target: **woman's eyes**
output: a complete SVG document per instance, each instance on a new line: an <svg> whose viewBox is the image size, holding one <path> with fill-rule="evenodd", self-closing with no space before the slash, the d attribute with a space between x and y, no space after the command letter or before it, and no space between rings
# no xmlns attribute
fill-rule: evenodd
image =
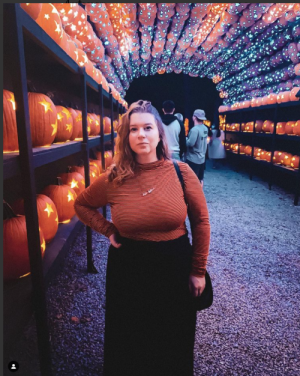
<svg viewBox="0 0 300 376"><path fill-rule="evenodd" d="M131 129L130 127L130 132L134 132L137 131L137 128L133 127ZM143 129L147 130L151 130L153 128L151 126L147 126Z"/></svg>

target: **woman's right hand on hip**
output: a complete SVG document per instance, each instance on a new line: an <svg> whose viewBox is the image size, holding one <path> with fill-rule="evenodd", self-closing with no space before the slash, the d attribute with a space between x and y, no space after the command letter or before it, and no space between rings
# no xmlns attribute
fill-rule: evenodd
<svg viewBox="0 0 300 376"><path fill-rule="evenodd" d="M110 241L113 246L113 247L118 248L119 248L123 245L120 243L118 243L117 238L117 234L115 233L113 234L109 237L109 239Z"/></svg>

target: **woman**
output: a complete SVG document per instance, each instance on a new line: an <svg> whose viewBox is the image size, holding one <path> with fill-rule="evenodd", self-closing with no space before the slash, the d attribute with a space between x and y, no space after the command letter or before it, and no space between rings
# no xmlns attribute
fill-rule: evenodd
<svg viewBox="0 0 300 376"><path fill-rule="evenodd" d="M178 162L185 184L185 195L172 162L169 158L161 120L157 111L149 102L141 100L132 104L120 121L116 146L115 165L100 177L77 198L75 205L77 215L85 224L108 237L111 243L108 256L106 283L106 300L104 362L104 376L172 376L193 375L193 352L196 318L196 312L191 304L192 296L198 296L204 291L206 263L209 249L210 227L206 201L198 179L186 163ZM96 209L110 203L113 223L106 220ZM186 201L188 205L193 238L193 248L189 242L185 222L187 211Z"/></svg>
<svg viewBox="0 0 300 376"><path fill-rule="evenodd" d="M221 159L225 159L226 157L226 152L223 144L224 138L225 140L224 132L219 129L218 130L214 124L213 124L211 128L212 129L209 129L208 135L210 139L208 146L208 154L210 161L212 158L213 162L213 169L217 168L216 167L216 161Z"/></svg>

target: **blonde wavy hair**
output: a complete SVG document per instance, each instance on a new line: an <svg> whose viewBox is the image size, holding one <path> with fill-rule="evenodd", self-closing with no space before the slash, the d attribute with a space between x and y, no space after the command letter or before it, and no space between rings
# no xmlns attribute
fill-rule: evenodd
<svg viewBox="0 0 300 376"><path fill-rule="evenodd" d="M134 172L136 165L135 154L131 148L129 143L130 121L131 114L136 113L148 113L153 115L158 128L160 141L157 146L156 151L158 159L170 159L164 131L161 118L156 108L152 106L151 102L142 100L132 103L126 113L121 118L117 128L116 149L116 153L114 157L114 164L111 165L110 172L108 176L108 180L119 186L127 179L134 176Z"/></svg>

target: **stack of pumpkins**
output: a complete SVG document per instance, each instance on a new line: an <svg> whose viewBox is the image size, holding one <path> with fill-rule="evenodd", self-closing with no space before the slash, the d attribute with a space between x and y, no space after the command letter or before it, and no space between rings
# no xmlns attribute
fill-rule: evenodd
<svg viewBox="0 0 300 376"><path fill-rule="evenodd" d="M60 143L75 140L82 140L82 112L74 109L61 106L55 106L51 99L47 95L39 93L33 93L29 92L28 98L32 144L33 147L43 147L50 146L53 142ZM18 141L16 115L16 106L14 94L7 90L3 90L3 150L5 153L19 151ZM100 115L92 113L88 113L87 119L88 131L89 136L96 136L100 134ZM104 126L104 134L111 133L111 120L108 116L103 118ZM113 126L118 125L115 121Z"/></svg>
<svg viewBox="0 0 300 376"><path fill-rule="evenodd" d="M255 126L253 121L245 123L241 123L241 125L238 123L228 123L225 125L226 131L237 132L241 130L243 132L253 132L255 127L255 133L273 133L274 129L274 122L270 120L258 120L255 122ZM300 120L296 121L278 122L276 126L276 134L281 135L295 135L300 136Z"/></svg>
<svg viewBox="0 0 300 376"><path fill-rule="evenodd" d="M242 109L252 107L258 107L277 103L279 104L288 102L292 101L299 101L299 97L296 96L300 89L299 87L295 87L290 91L281 92L277 93L271 93L264 97L253 98L250 100L235 103L232 105L226 105L228 106L223 105L218 108L220 113Z"/></svg>
<svg viewBox="0 0 300 376"><path fill-rule="evenodd" d="M83 165L68 167L67 172L59 174L57 178L57 184L47 186L41 193L37 195L37 207L40 235L41 252L43 258L46 246L55 236L57 232L59 223L68 223L75 214L74 205L75 199L85 188L84 169ZM26 221L25 222L24 199L19 199L13 204L12 208L4 201L4 207L5 219L3 223L3 242L4 280L11 280L23 277L30 273L30 268L28 251ZM101 153L98 151L96 160L90 159L90 183L94 182L100 175L102 171ZM109 167L112 162L112 155L111 151L106 151L104 155L105 159L105 168Z"/></svg>

